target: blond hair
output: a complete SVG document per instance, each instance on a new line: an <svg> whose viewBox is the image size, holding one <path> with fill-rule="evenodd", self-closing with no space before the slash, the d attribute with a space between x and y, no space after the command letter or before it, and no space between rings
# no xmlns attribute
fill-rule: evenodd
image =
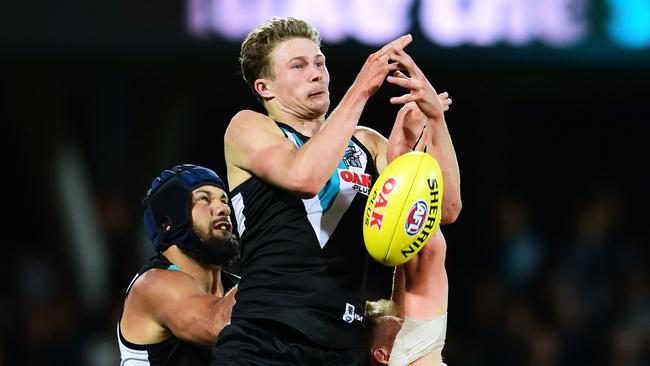
<svg viewBox="0 0 650 366"><path fill-rule="evenodd" d="M400 313L400 309L398 305L394 302L390 300L385 299L381 299L376 301L367 301L364 314L364 320L371 323L384 316L394 316L399 317Z"/></svg>
<svg viewBox="0 0 650 366"><path fill-rule="evenodd" d="M312 40L316 45L320 47L321 41L318 31L304 20L292 17L274 17L266 21L250 32L242 44L239 59L243 78L251 88L258 99L261 97L254 91L254 81L260 78L268 78L272 79L275 77L271 65L271 54L274 48L280 43L286 40L294 38L306 38Z"/></svg>

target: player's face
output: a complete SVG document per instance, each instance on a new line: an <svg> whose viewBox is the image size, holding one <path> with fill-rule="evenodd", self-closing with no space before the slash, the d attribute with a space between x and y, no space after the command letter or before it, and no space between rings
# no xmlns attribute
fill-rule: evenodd
<svg viewBox="0 0 650 366"><path fill-rule="evenodd" d="M269 86L277 102L285 110L298 116L308 118L314 118L322 116L327 112L330 103L329 94L329 84L330 78L325 62L325 57L315 43L309 39L303 38L293 38L282 42L275 47L271 55L271 66L274 72L275 78L269 81Z"/></svg>
<svg viewBox="0 0 650 366"><path fill-rule="evenodd" d="M221 189L213 186L207 185L195 189L192 193L192 218L194 230L199 238L204 242L213 239L219 240L224 239L230 239L232 236L232 225L230 221L230 209L228 205L228 195Z"/></svg>

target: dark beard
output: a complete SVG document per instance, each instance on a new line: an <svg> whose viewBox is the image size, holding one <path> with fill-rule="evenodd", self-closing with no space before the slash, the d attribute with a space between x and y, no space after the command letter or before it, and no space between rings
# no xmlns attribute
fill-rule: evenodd
<svg viewBox="0 0 650 366"><path fill-rule="evenodd" d="M216 266L227 267L233 264L239 257L239 242L237 238L233 236L229 238L218 239L213 237L204 240L200 240L196 235L189 235L191 236L179 244L179 248L183 253L196 261L200 264L208 266Z"/></svg>

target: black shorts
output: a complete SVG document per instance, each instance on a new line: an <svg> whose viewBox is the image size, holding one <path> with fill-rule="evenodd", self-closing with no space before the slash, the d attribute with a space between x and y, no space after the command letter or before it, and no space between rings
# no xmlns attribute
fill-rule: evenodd
<svg viewBox="0 0 650 366"><path fill-rule="evenodd" d="M224 328L220 333L216 344L213 348L211 366L237 365L242 366L283 366L296 365L361 366L366 366L366 351L364 346L350 349L328 349L312 341L296 330L284 324L270 320L252 320L234 319L232 323Z"/></svg>

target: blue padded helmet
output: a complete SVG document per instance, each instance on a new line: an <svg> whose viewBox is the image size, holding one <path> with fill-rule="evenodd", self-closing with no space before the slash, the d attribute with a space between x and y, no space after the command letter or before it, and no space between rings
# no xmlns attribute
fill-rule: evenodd
<svg viewBox="0 0 650 366"><path fill-rule="evenodd" d="M200 186L211 185L226 190L224 183L216 173L210 169L192 164L175 165L171 170L163 170L159 177L154 179L143 200L144 220L144 225L149 238L158 252L162 252L172 244L181 242L194 237L191 222L192 191Z"/></svg>

